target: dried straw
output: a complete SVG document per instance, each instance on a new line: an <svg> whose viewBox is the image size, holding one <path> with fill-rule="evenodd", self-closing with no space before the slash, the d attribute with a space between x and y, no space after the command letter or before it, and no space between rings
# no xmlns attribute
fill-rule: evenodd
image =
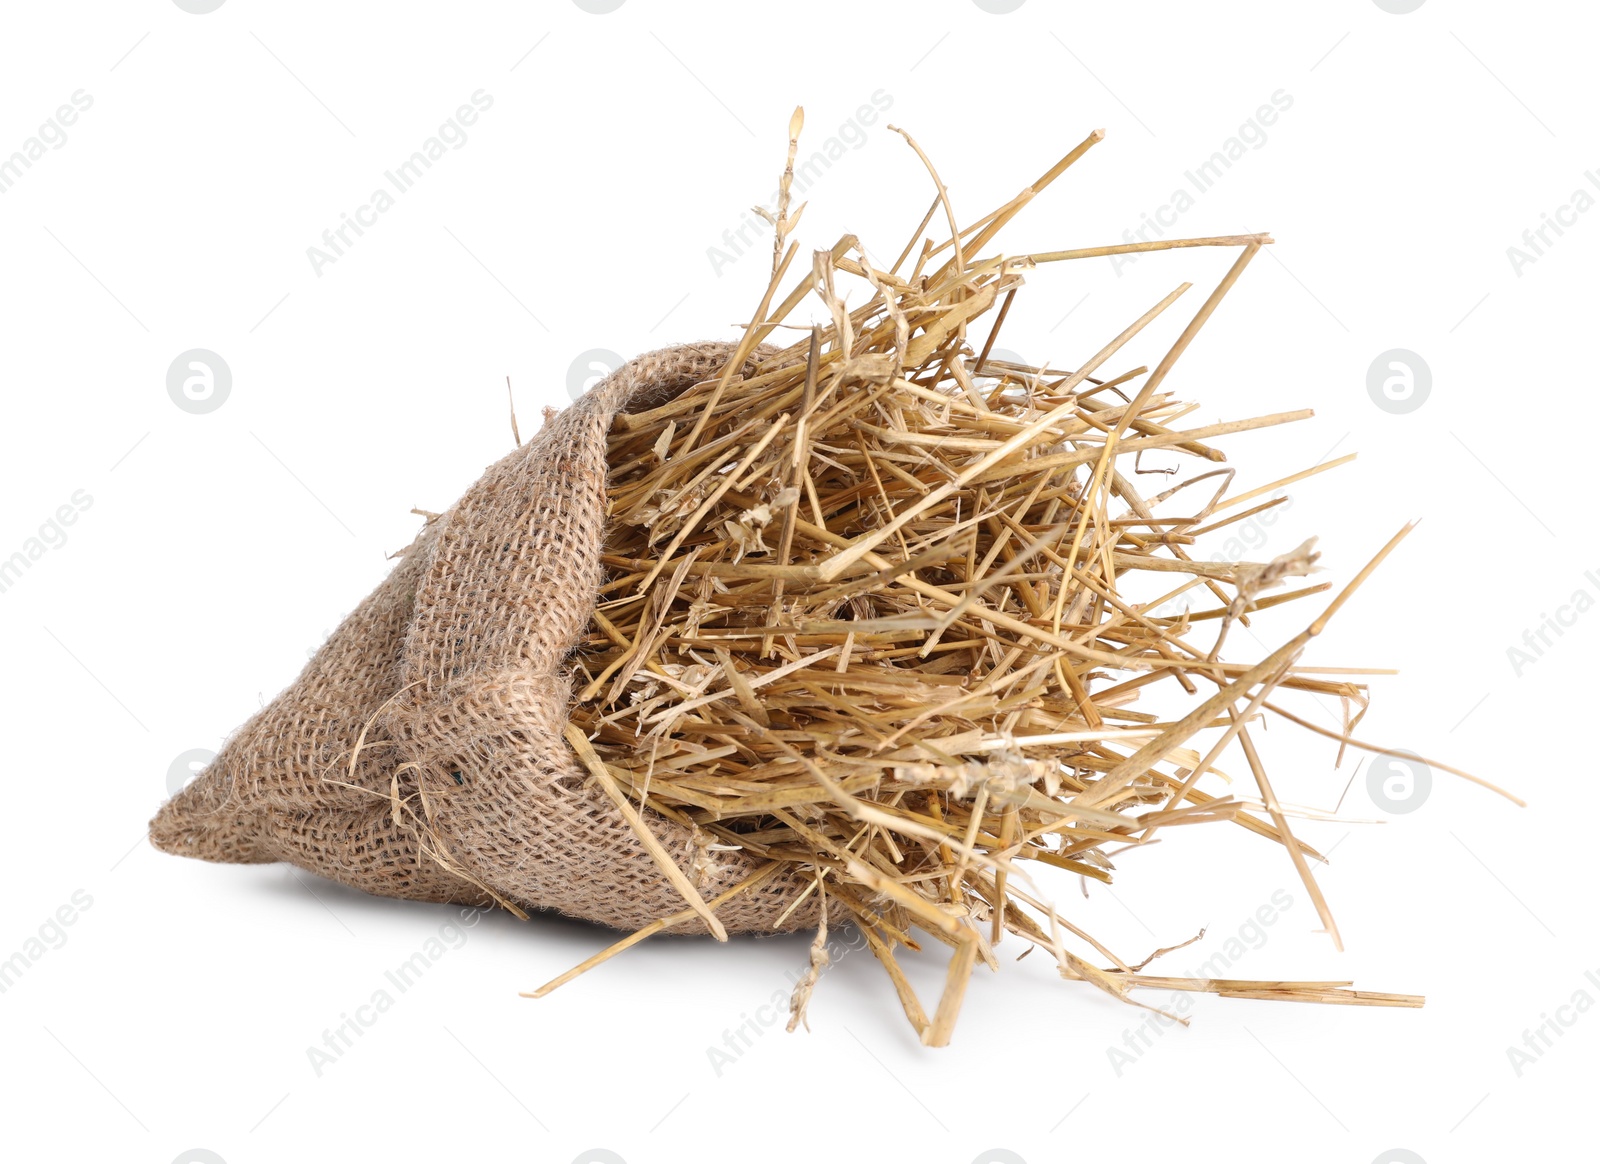
<svg viewBox="0 0 1600 1164"><path fill-rule="evenodd" d="M707 903L653 840L651 850L688 905L534 992L540 996L644 937L714 909L785 867L799 866L861 929L924 1043L947 1044L973 967L1009 932L1050 952L1062 973L1126 999L1132 987L1209 991L1223 996L1417 1007L1420 997L1355 991L1345 982L1194 980L1146 975L1084 935L1036 889L1026 870L1040 864L1110 883L1108 848L1146 845L1169 826L1231 823L1283 846L1336 945L1339 931L1309 866L1321 856L1295 837L1253 739L1262 717L1272 714L1359 748L1383 751L1306 722L1271 701L1278 692L1310 692L1366 708L1359 670L1302 666L1302 651L1405 534L1403 529L1294 638L1250 664L1220 658L1229 629L1259 608L1303 601L1330 586L1280 587L1315 568L1311 542L1267 563L1195 561L1186 547L1277 503L1246 504L1349 458L1228 496L1233 477L1213 439L1308 418L1308 409L1184 429L1174 426L1192 408L1162 390L1178 359L1270 236L1167 240L1018 256L983 253L1004 225L1102 138L1098 130L1009 203L960 231L943 184L909 134L938 192L919 233L941 208L953 232L942 244L913 237L892 269L878 269L853 236L813 256L812 268L772 307L795 255L786 168L775 226L773 277L725 372L657 408L620 417L610 436L608 581L573 666L578 682L569 738L596 780L649 838L634 803L693 827L702 852L737 847L770 863L739 888ZM1156 365L1096 375L1190 289L1183 283L1070 372L988 358L1026 272L1042 263L1195 246L1239 248L1238 258ZM920 949L915 930L953 948L943 995L930 1018L895 958L898 948ZM1151 498L1139 494L1134 464L1157 448L1195 462L1197 473ZM1242 751L1257 797L1212 796L1198 785L1231 747ZM811 294L827 315L786 348L761 348ZM1155 685L1180 688L1194 706L1172 721L1131 706ZM792 1005L794 1028L827 961L824 929ZM1154 612L1173 597L1203 587L1215 605L1174 616ZM1172 583L1156 601L1131 601L1129 579L1151 573ZM1108 967L1070 952L1065 935L1088 942ZM1212 496L1196 508L1187 489L1210 479ZM733 374L758 349L765 357L748 380ZM968 332L1000 305L981 346ZM789 129L789 168L802 121L798 109Z"/></svg>

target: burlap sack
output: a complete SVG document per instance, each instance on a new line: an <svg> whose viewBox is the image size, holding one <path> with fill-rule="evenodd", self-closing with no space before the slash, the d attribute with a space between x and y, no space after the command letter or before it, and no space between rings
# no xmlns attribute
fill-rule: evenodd
<svg viewBox="0 0 1600 1164"><path fill-rule="evenodd" d="M606 518L606 435L617 411L652 406L721 371L732 347L709 342L667 349L634 359L548 422L539 435L494 465L448 512L430 523L384 582L341 625L291 686L237 731L206 771L163 807L150 825L151 842L164 851L218 862L286 862L373 894L429 901L487 902L493 894L524 909L550 909L619 928L635 929L686 906L619 811L588 776L562 737L572 690L562 664L589 622L602 576L600 557ZM777 924L809 879L793 874L775 878L721 907L717 915L730 932L790 930L818 923L814 897ZM708 899L739 882L758 866L745 854L712 851L710 867L692 873L696 849L690 829L648 812L648 826ZM706 932L698 918L674 929Z"/></svg>

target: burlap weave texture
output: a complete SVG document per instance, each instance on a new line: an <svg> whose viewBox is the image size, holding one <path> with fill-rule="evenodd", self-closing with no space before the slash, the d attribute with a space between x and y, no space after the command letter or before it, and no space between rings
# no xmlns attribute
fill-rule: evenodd
<svg viewBox="0 0 1600 1164"><path fill-rule="evenodd" d="M524 909L546 909L631 930L686 907L620 812L593 783L562 737L572 693L563 663L590 621L603 574L600 557L606 528L606 435L618 411L653 406L722 371L732 345L708 343L664 349L632 360L549 421L538 435L489 468L448 512L431 521L387 577L337 629L293 684L234 733L207 770L162 808L150 825L151 842L164 851L224 863L286 862L373 894L418 900L481 903L495 895ZM809 881L786 873L727 903L717 913L729 932L788 930L817 924L814 899L778 922ZM646 813L650 829L709 900L757 868L745 854L713 850L697 875L692 831L655 813ZM698 918L674 929L705 932Z"/></svg>

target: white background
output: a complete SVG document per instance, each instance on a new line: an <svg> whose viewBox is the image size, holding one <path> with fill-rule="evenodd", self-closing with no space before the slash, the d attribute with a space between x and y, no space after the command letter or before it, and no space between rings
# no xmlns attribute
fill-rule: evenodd
<svg viewBox="0 0 1600 1164"><path fill-rule="evenodd" d="M1584 614L1519 674L1506 652L1581 589L1600 597L1588 435L1597 419L1592 331L1600 214L1583 214L1519 273L1506 255L1598 167L1590 12L1581 5L1430 2L1399 16L1366 1L1023 6L999 16L966 1L766 5L629 1L607 16L561 1L443 5L231 0L207 16L158 0L7 6L0 38L0 157L21 146L79 89L94 103L0 198L4 401L0 559L20 551L78 490L93 501L0 598L7 818L0 960L45 931L52 944L0 997L5 1158L130 1161L771 1159L1204 1160L1505 1160L1576 1133L1592 1103L1600 1013L1586 1011L1519 1075L1507 1052L1581 990L1600 1001L1600 946L1591 891L1593 658L1600 616ZM765 286L767 243L717 271L707 252L776 186L790 108L807 107L806 147L821 148L880 90L893 104L808 190L801 245L825 248L847 229L891 262L932 196L920 163L884 120L909 128L938 165L964 223L1005 201L1097 126L1108 136L996 242L1010 253L1118 242L1281 89L1293 104L1170 233L1275 233L1166 386L1203 404L1192 423L1312 406L1317 419L1226 445L1247 486L1356 450L1358 462L1300 485L1258 558L1320 533L1328 579L1340 584L1406 519L1423 523L1315 648L1315 661L1390 667L1360 735L1460 764L1521 792L1526 810L1439 772L1424 804L1381 825L1362 772L1278 726L1267 741L1282 796L1343 817L1302 827L1334 860L1319 873L1348 945L1336 954L1281 849L1223 825L1183 831L1121 861L1114 894L1045 882L1075 920L1130 959L1211 927L1168 971L1179 974L1222 949L1280 889L1293 901L1229 972L1426 993L1422 1011L1318 1007L1194 997L1190 1028L1168 1030L1130 1066L1108 1055L1146 1015L1056 976L1042 955L977 976L951 1048L919 1047L873 959L849 953L816 990L809 1035L768 1027L720 1074L709 1051L788 984L809 939L651 941L540 1002L518 998L612 937L560 918L485 917L335 1063L316 1074L306 1053L456 915L448 908L370 898L282 867L208 866L155 853L141 838L178 755L210 748L285 684L415 532L412 505L441 510L510 445L504 377L511 376L524 437L565 394L575 356L733 335ZM1233 256L1194 250L1042 268L1019 299L1001 346L1069 368L1185 278L1195 305ZM467 138L320 275L306 253L478 89L494 98ZM191 347L219 352L232 370L232 394L211 414L186 413L166 393L167 365ZM1417 352L1432 370L1432 395L1407 415L1381 410L1366 391L1368 364L1392 347ZM1183 306L1142 337L1128 361L1154 364L1193 307ZM44 925L78 890L93 903L58 933ZM1301 614L1257 621L1269 644L1304 625ZM943 975L933 954L911 961L927 998Z"/></svg>

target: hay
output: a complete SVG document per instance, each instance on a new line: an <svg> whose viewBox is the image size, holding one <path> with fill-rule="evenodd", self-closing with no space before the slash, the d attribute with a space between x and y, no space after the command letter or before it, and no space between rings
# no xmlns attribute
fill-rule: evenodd
<svg viewBox="0 0 1600 1164"><path fill-rule="evenodd" d="M1113 849L1147 845L1168 827L1233 824L1283 847L1336 946L1339 930L1309 868L1321 855L1295 837L1254 741L1269 715L1372 751L1347 735L1368 704L1360 670L1303 666L1301 652L1408 532L1399 532L1325 606L1307 601L1331 585L1298 582L1316 567L1311 542L1267 563L1195 561L1188 550L1202 537L1272 508L1281 487L1348 462L1348 457L1240 492L1214 439L1310 418L1309 409L1182 429L1189 406L1165 390L1174 365L1270 236L1170 240L1019 256L985 252L1004 225L1102 138L1098 130L1009 203L960 231L941 180L928 214L891 269L876 268L853 236L819 253L797 280L787 169L776 214L772 281L723 373L650 410L619 416L609 437L608 581L572 665L576 695L567 738L609 795L689 827L701 854L735 848L766 862L747 885L780 871L805 873L860 926L923 1043L947 1044L971 973L1007 932L1047 950L1062 974L1126 999L1134 987L1208 991L1228 996L1415 1007L1420 997L1355 991L1345 982L1194 980L1146 975L1084 934L1037 890L1027 871L1041 864L1109 884ZM1191 290L1184 282L1089 358L1063 368L1019 366L989 357L1027 272L1045 262L1195 246L1238 248L1237 259L1154 368L1118 366L1117 354ZM1250 663L1222 659L1222 645L1254 609L1316 606L1302 633ZM902 971L895 951L919 948L915 930L952 948L944 992L930 1017ZM1273 700L1290 691L1332 697L1347 709L1344 732L1315 728ZM1254 780L1255 796L1217 796L1199 787L1227 749L1237 747ZM1137 460L1154 449L1187 459L1195 471L1153 496L1141 496ZM689 910L648 927L533 993L539 997L644 937L708 909L691 890ZM1182 689L1191 709L1173 720L1134 708L1138 696L1156 687ZM782 349L767 346L812 294L828 318ZM821 934L793 1004L793 1030L827 961ZM1207 598L1203 609L1163 615L1158 608L1190 592ZM1133 601L1135 578L1170 582L1154 600ZM952 232L940 245L918 237L940 211ZM1068 934L1096 951L1104 965L1068 950Z"/></svg>

